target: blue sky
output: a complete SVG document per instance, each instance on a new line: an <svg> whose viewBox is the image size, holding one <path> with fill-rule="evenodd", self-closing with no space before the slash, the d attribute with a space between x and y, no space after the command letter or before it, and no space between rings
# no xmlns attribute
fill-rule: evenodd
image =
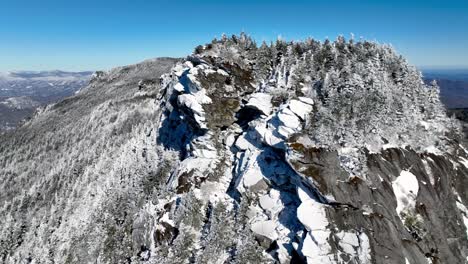
<svg viewBox="0 0 468 264"><path fill-rule="evenodd" d="M94 70L135 63L144 59L162 56L184 56L190 54L196 45L207 42L223 33L232 34L245 31L259 41L275 39L279 36L289 40L299 40L310 36L322 40L328 37L334 40L338 34L349 36L351 32L356 36L391 44L415 66L468 67L468 1L449 0L443 1L426 0L358 1L351 0L323 1L278 1L274 0L242 1L206 1L94 0L0 0L0 71L17 70L47 70L52 69L75 70Z"/></svg>

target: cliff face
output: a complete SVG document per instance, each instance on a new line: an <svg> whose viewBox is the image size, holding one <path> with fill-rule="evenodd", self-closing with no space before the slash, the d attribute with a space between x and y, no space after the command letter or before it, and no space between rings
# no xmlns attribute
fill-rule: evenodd
<svg viewBox="0 0 468 264"><path fill-rule="evenodd" d="M129 262L174 263L465 263L468 254L467 219L468 152L460 142L460 126L457 121L447 118L439 99L437 86L425 86L418 72L387 47L366 42L338 41L321 43L311 40L298 43L279 42L258 47L247 35L222 39L196 48L195 53L182 61L161 59L97 74L89 86L76 96L48 108L20 129L0 140L1 170L0 216L5 220L0 226L0 256L4 262L65 263L125 263Z"/></svg>

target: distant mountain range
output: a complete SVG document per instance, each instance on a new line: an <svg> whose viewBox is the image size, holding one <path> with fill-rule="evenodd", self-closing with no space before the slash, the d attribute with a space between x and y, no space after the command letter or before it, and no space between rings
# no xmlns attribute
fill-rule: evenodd
<svg viewBox="0 0 468 264"><path fill-rule="evenodd" d="M432 81L432 80L436 80L439 86L441 91L440 96L441 96L441 100L447 107L451 109L456 108L468 108L468 69L424 69L422 70L425 82L428 83Z"/></svg>
<svg viewBox="0 0 468 264"><path fill-rule="evenodd" d="M87 84L93 72L89 71L81 72L49 71L18 71L14 72L0 73L0 130L8 130L14 128L22 120L31 116L38 107L61 100L65 97L72 95Z"/></svg>

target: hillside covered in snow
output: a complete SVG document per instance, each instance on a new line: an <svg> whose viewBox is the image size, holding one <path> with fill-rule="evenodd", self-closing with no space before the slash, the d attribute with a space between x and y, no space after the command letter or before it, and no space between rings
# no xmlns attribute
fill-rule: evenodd
<svg viewBox="0 0 468 264"><path fill-rule="evenodd" d="M438 85L424 85L420 73L389 47L371 42L349 40L339 37L334 41L321 42L310 39L300 42L279 41L259 45L242 33L196 47L193 54L182 60L162 58L95 74L89 85L76 95L46 108L16 131L0 138L0 235L0 260L6 263L410 263L465 263L468 256L468 156L459 121L448 117L440 101Z"/></svg>
<svg viewBox="0 0 468 264"><path fill-rule="evenodd" d="M93 72L75 72L53 71L19 71L15 72L0 73L0 131L15 129L23 120L28 118L33 115L37 108L52 103L56 102L74 94L80 89L87 85L90 78Z"/></svg>

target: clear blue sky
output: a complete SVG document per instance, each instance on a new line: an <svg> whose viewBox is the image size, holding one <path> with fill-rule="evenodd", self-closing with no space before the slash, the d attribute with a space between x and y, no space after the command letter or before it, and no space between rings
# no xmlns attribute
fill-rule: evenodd
<svg viewBox="0 0 468 264"><path fill-rule="evenodd" d="M340 34L347 36L352 32L356 36L384 43L390 43L414 65L423 66L468 66L468 0L450 0L440 1L428 0L356 1L352 0L320 1L286 1L266 0L208 1L94 0L0 0L0 71L15 70L47 70L52 69L75 70L94 70L135 63L144 59L162 56L185 56L192 52L194 46L211 41L213 37L245 31L259 41L276 39L278 35L289 40L299 40L310 36L322 40L327 37L334 39Z"/></svg>

